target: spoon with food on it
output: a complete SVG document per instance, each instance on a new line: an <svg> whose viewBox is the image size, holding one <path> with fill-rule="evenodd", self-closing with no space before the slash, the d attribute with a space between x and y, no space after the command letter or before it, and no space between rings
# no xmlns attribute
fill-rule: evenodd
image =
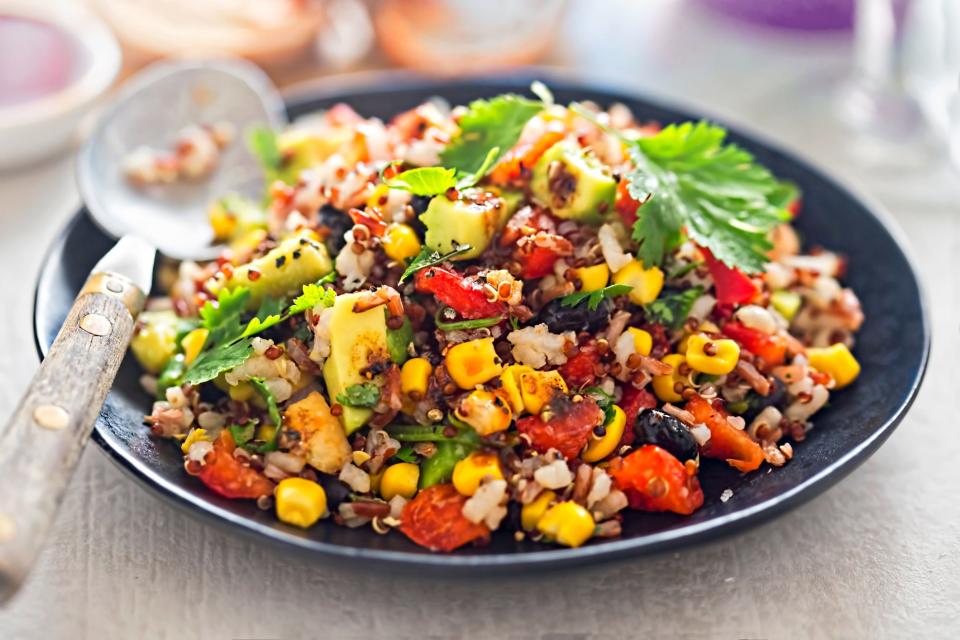
<svg viewBox="0 0 960 640"><path fill-rule="evenodd" d="M253 127L280 127L287 121L284 105L271 81L254 65L237 61L192 61L155 64L131 80L103 113L77 158L77 179L84 203L97 224L120 241L95 265L49 351L7 424L0 432L0 603L16 592L36 560L61 499L133 335L134 328L152 284L156 251L174 259L214 259L222 251L205 221L210 203L221 193L255 196L263 186L263 171L238 138Z"/></svg>

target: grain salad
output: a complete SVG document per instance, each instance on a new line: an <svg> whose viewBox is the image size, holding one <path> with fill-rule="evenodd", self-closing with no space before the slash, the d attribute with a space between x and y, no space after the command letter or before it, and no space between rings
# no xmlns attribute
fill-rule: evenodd
<svg viewBox="0 0 960 640"><path fill-rule="evenodd" d="M798 188L775 177L711 123L640 123L624 105L556 104L546 88L535 82L533 99L508 94L455 107L435 99L383 122L341 104L282 130L245 132L267 176L263 200L226 194L209 208L209 220L217 240L227 247L215 262L164 265L164 295L152 299L138 321L131 349L144 370L143 387L157 398L145 424L181 449L186 473L222 497L254 501L289 526L310 528L322 521L406 537L421 547L444 553L500 535L572 547L619 534L626 509L690 515L704 504L700 466L726 464L745 474L788 464L832 394L855 381L861 369L851 349L864 318L855 292L844 286L845 258L820 247L804 247L790 222L802 209ZM720 500L737 499L727 488Z"/></svg>

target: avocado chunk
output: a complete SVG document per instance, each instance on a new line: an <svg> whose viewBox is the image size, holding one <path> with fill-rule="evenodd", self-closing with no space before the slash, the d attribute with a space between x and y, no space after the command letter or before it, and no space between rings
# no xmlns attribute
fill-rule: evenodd
<svg viewBox="0 0 960 640"><path fill-rule="evenodd" d="M560 218L577 220L591 224L601 224L613 203L617 185L608 168L571 141L564 140L555 144L544 153L534 166L530 189L536 199L551 209L553 214Z"/></svg>
<svg viewBox="0 0 960 640"><path fill-rule="evenodd" d="M266 254L246 264L236 267L231 277L215 288L218 292L222 287L233 288L241 286L248 288L251 293L249 305L251 309L256 309L264 297L277 297L299 295L303 285L315 282L332 270L333 266L326 249L312 231L302 231L286 239Z"/></svg>
<svg viewBox="0 0 960 640"><path fill-rule="evenodd" d="M426 225L425 244L430 248L442 254L449 253L461 245L468 244L472 248L468 251L456 256L451 260L468 260L480 256L490 243L493 237L505 224L512 212L504 198L490 192L475 190L468 190L461 193L459 199L451 201L444 195L435 196L419 219Z"/></svg>
<svg viewBox="0 0 960 640"><path fill-rule="evenodd" d="M323 376L331 403L337 402L337 397L352 385L370 382L363 375L364 371L379 363L387 363L390 358L388 346L385 314L380 306L356 314L353 309L361 294L354 293L337 295L330 320L331 352L323 367ZM339 419L348 435L365 424L372 415L371 409L341 405L343 410Z"/></svg>

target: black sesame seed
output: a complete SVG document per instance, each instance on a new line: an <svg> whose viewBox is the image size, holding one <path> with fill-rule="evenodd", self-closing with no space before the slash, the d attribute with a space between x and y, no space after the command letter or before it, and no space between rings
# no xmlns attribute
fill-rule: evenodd
<svg viewBox="0 0 960 640"><path fill-rule="evenodd" d="M281 256L276 259L275 264L277 268L281 267L285 264L286 260L286 256Z"/></svg>
<svg viewBox="0 0 960 640"><path fill-rule="evenodd" d="M294 260L299 259L302 255L300 250L298 249L294 251L293 250L292 257Z"/></svg>

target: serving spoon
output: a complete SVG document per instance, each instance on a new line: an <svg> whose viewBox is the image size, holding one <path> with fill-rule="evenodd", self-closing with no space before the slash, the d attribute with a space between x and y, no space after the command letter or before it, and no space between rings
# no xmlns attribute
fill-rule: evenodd
<svg viewBox="0 0 960 640"><path fill-rule="evenodd" d="M287 121L283 102L269 79L252 64L236 61L193 61L155 64L131 80L103 114L77 158L77 176L81 196L96 223L120 241L95 265L48 353L0 435L0 604L15 594L35 562L77 462L131 340L137 318L151 289L156 250L175 259L211 259L223 248L213 245L205 210L215 198L229 192L255 196L263 185L262 171L239 139L222 150L216 171L206 179L145 189L128 184L123 171L123 159L140 144L160 148L169 146L177 132L190 125L225 122L231 124L238 138L253 125L279 127Z"/></svg>

